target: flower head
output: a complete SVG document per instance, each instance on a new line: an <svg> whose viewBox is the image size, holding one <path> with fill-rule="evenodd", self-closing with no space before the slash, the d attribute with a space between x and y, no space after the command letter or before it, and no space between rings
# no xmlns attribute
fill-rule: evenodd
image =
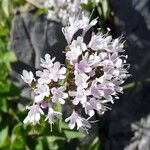
<svg viewBox="0 0 150 150"><path fill-rule="evenodd" d="M69 24L62 29L68 44L66 48L66 67L61 67L60 62L54 62L55 58L53 58L48 54L45 55L44 59L41 59L41 63L42 69L37 71L36 74L37 78L34 78L32 72L23 71L23 75L22 77L26 83L27 83L32 87L35 97L33 106L29 107L30 111L24 121L25 123L29 122L35 124L39 122L41 113L48 111L46 118L51 125L54 123L56 118L61 119L63 114L54 110L56 103L59 103L59 105L68 105L72 111L72 113L69 117L64 120L69 123L69 127L73 130L76 126L78 130L86 130L91 127L91 126L88 120L93 116L94 116L96 111L100 115L104 114L104 112L111 108L106 105L111 102L113 104L115 99L119 99L118 94L123 92L122 84L124 83L126 78L129 76L127 70L129 66L126 62L127 56L123 54L124 50L123 47L123 43L120 38L113 40L111 36L107 34L103 34L99 31L97 34L93 33L88 41L85 42L86 36L89 29L97 23L97 18L90 21L90 19L83 12L81 17L80 15L77 16L69 17ZM65 7L70 0L64 0L57 4L60 0L55 1L51 0L51 5L53 5L54 9L58 11L60 15L67 14L67 10L62 9L60 10L56 8L56 5L61 7L62 4ZM75 2L73 8L79 7L81 1L77 0L70 1ZM81 110L88 119L78 114L79 107ZM33 84L30 83L34 80ZM69 6L70 8L73 6Z"/></svg>

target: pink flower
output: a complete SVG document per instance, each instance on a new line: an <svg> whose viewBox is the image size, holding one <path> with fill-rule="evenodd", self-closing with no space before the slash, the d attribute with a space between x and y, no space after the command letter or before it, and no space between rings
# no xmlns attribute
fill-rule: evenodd
<svg viewBox="0 0 150 150"><path fill-rule="evenodd" d="M42 84L44 85L38 85L38 86L34 91L36 95L35 96L35 102L37 103L41 102L44 98L44 97L48 97L50 94L50 90L48 85L46 84Z"/></svg>
<svg viewBox="0 0 150 150"><path fill-rule="evenodd" d="M50 71L46 69L42 70L44 71L36 71L36 75L41 78L38 79L38 84L49 84L51 81L50 75Z"/></svg>
<svg viewBox="0 0 150 150"><path fill-rule="evenodd" d="M89 54L90 53L86 52L82 59L82 60L86 61L88 65L92 68L94 68L98 66L100 66L100 61L101 61L100 57L97 53L97 52L94 53L89 55Z"/></svg>
<svg viewBox="0 0 150 150"><path fill-rule="evenodd" d="M81 60L80 62L75 64L75 69L78 73L79 74L89 73L92 69L86 60Z"/></svg>
<svg viewBox="0 0 150 150"><path fill-rule="evenodd" d="M90 88L91 95L92 95L97 98L102 98L104 95L104 91L98 87L97 81L95 80L94 80L91 85Z"/></svg>
<svg viewBox="0 0 150 150"><path fill-rule="evenodd" d="M68 94L64 92L66 89L66 88L62 86L58 88L53 87L51 90L52 96L53 94L52 98L52 102L55 102L53 103L58 102L61 104L64 104L65 102L65 100L63 100L68 98Z"/></svg>
<svg viewBox="0 0 150 150"><path fill-rule="evenodd" d="M85 74L80 74L82 75L78 74L75 70L74 74L75 72L75 83L78 87L83 88L87 88L88 86L87 80L90 79L88 78L90 77Z"/></svg>
<svg viewBox="0 0 150 150"><path fill-rule="evenodd" d="M69 94L71 97L74 97L73 102L74 105L77 105L80 101L81 103L81 104L86 102L87 100L87 96L89 95L89 91L86 91L86 90L79 87L78 86L77 91L70 91Z"/></svg>
<svg viewBox="0 0 150 150"><path fill-rule="evenodd" d="M44 113L38 104L35 105L34 103L33 105L27 108L28 109L30 110L28 113L27 117L25 118L23 122L26 123L32 123L34 125L38 123L39 123L41 113L43 116L44 114Z"/></svg>
<svg viewBox="0 0 150 150"><path fill-rule="evenodd" d="M79 18L73 17L69 17L69 25L63 28L62 27L62 31L68 43L68 45L71 43L73 36L80 28L80 23L78 19Z"/></svg>
<svg viewBox="0 0 150 150"><path fill-rule="evenodd" d="M55 62L53 66L54 67L52 67L49 69L50 73L49 78L56 82L59 80L57 79L65 79L66 75L65 77L66 69L65 67L60 68L60 66L61 66L59 62Z"/></svg>
<svg viewBox="0 0 150 150"><path fill-rule="evenodd" d="M48 54L46 54L44 58L45 58L45 60L41 58L41 65L43 68L47 68L48 69L52 67L53 66L53 62L55 59L55 57L51 59L51 56Z"/></svg>
<svg viewBox="0 0 150 150"><path fill-rule="evenodd" d="M92 20L90 23L90 18L83 13L82 14L82 19L80 21L80 26L82 30L83 28L83 37L87 31L93 26L97 24L98 20L97 22L97 18Z"/></svg>
<svg viewBox="0 0 150 150"><path fill-rule="evenodd" d="M127 56L120 54L124 51L123 44L120 38L113 40L112 37L107 34L103 34L99 32L96 34L94 33L91 35L89 43L84 42L87 31L93 26L97 24L97 18L90 22L90 18L89 18L82 12L82 16L78 15L79 16L69 17L69 25L63 28L62 30L68 43L66 49L66 53L67 69L61 66L60 62L54 62L55 58L53 58L48 54L45 55L44 59L41 59L42 70L36 72L37 79L33 77L32 72L23 71L23 76L21 76L25 82L32 86L35 96L34 105L29 107L30 111L24 121L25 123L29 122L35 124L39 122L41 114L44 114L42 109L48 110L48 114L46 115L46 119L52 125L56 118L61 119L63 113L55 111L52 107L54 103L67 104L73 112L69 117L65 119L65 122L69 122L69 127L72 129L76 127L79 130L86 130L91 127L90 123L88 121L96 112L101 115L108 110L107 103L114 103L114 100L119 98L117 93L122 93L123 89L122 85L127 77L129 76L127 70L130 66L126 62ZM73 6L65 3L71 0L64 0L60 3L56 4L56 1L52 0L50 5L53 5L54 10L59 17L66 18L65 13L67 16L68 9L72 9L74 12L74 8L80 5L84 0L80 1L80 0L71 1L74 5ZM89 119L86 119L79 115L77 111L80 105ZM60 6L65 4L65 9ZM57 0L58 3L61 0ZM33 82L35 84L30 84Z"/></svg>
<svg viewBox="0 0 150 150"><path fill-rule="evenodd" d="M21 77L24 81L25 82L29 84L30 85L34 79L33 73L30 71L28 72L27 70L23 70L23 74L22 72L23 76L22 74Z"/></svg>
<svg viewBox="0 0 150 150"><path fill-rule="evenodd" d="M47 116L45 120L49 120L47 121L51 124L53 124L56 118L61 119L62 119L62 113L54 111L53 108L49 107Z"/></svg>
<svg viewBox="0 0 150 150"><path fill-rule="evenodd" d="M85 119L81 117L80 117L74 110L70 117L66 118L65 121L65 122L69 122L69 125L70 129L76 128L74 127L77 126L77 130L86 130L87 128L91 128L91 126L89 122Z"/></svg>
<svg viewBox="0 0 150 150"><path fill-rule="evenodd" d="M94 35L96 34L93 34L91 40L88 45L88 46L94 50L97 50L95 51L99 50L108 49L108 45L112 44L111 43L112 38L113 37L104 35L101 33L97 33L99 34Z"/></svg>
<svg viewBox="0 0 150 150"><path fill-rule="evenodd" d="M71 64L74 64L72 62L77 60L80 55L82 54L82 50L79 48L81 47L73 44L72 43L69 47L70 49L66 54L67 59L70 60Z"/></svg>

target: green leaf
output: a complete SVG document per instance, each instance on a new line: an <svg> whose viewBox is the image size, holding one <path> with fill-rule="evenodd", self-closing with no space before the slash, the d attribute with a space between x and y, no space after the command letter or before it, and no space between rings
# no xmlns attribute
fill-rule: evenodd
<svg viewBox="0 0 150 150"><path fill-rule="evenodd" d="M54 108L54 110L58 112L62 112L62 105L59 103L55 103ZM58 128L59 132L61 132L61 122L63 122L59 119L57 119L56 124Z"/></svg>
<svg viewBox="0 0 150 150"><path fill-rule="evenodd" d="M0 148L3 147L4 144L6 139L7 139L8 133L8 126L4 127L6 128L0 129Z"/></svg>
<svg viewBox="0 0 150 150"><path fill-rule="evenodd" d="M41 140L39 138L38 143L35 148L35 150L43 150L43 145Z"/></svg>
<svg viewBox="0 0 150 150"><path fill-rule="evenodd" d="M136 85L136 82L130 82L132 83L128 83L123 86L123 88L124 90L132 88Z"/></svg>
<svg viewBox="0 0 150 150"><path fill-rule="evenodd" d="M104 18L107 19L108 15L109 8L108 5L108 1L107 0L103 0L101 1L103 13Z"/></svg>
<svg viewBox="0 0 150 150"><path fill-rule="evenodd" d="M6 64L3 63L2 65L0 62L0 81L2 81L6 79L8 75L9 70Z"/></svg>
<svg viewBox="0 0 150 150"><path fill-rule="evenodd" d="M85 134L81 132L70 130L63 130L64 133L67 139L81 138L85 137Z"/></svg>
<svg viewBox="0 0 150 150"><path fill-rule="evenodd" d="M10 90L10 86L11 86L10 82L6 82L8 81L4 82L0 82L0 94L3 93L9 92Z"/></svg>
<svg viewBox="0 0 150 150"><path fill-rule="evenodd" d="M9 0L2 0L2 8L4 13L8 18L9 14Z"/></svg>
<svg viewBox="0 0 150 150"><path fill-rule="evenodd" d="M100 141L98 137L96 137L91 144L89 148L91 150L100 150L101 149L100 146Z"/></svg>
<svg viewBox="0 0 150 150"><path fill-rule="evenodd" d="M62 129L68 129L69 130L70 129L67 123L63 121L62 120L61 125Z"/></svg>
<svg viewBox="0 0 150 150"><path fill-rule="evenodd" d="M26 149L26 144L24 143L24 139L20 136L12 135L11 140L11 150L22 150Z"/></svg>
<svg viewBox="0 0 150 150"><path fill-rule="evenodd" d="M87 4L82 4L81 7L86 10L90 12L90 10L91 12L93 8L93 4L92 0L89 0Z"/></svg>
<svg viewBox="0 0 150 150"><path fill-rule="evenodd" d="M13 128L12 133L18 136L21 136L19 135L23 136L25 131L24 132L23 125L20 123L18 124Z"/></svg>
<svg viewBox="0 0 150 150"><path fill-rule="evenodd" d="M0 99L0 110L1 110L6 113L7 111L7 100L5 99Z"/></svg>
<svg viewBox="0 0 150 150"><path fill-rule="evenodd" d="M7 51L9 52L5 52L0 58L0 63L8 63L15 62L17 59L14 53L15 52Z"/></svg>
<svg viewBox="0 0 150 150"><path fill-rule="evenodd" d="M48 150L58 150L59 148L58 144L54 140L55 140L55 138L53 139L53 137L49 136L49 137L42 138L43 148L45 150L45 149L48 149ZM57 140L57 139L56 139ZM58 140L59 140L59 139ZM52 141L52 142L51 141ZM54 141L54 142L53 141Z"/></svg>
<svg viewBox="0 0 150 150"><path fill-rule="evenodd" d="M20 92L20 91L15 85L8 81L4 82L2 83L1 81L0 83L0 98L7 98L7 100L17 100L19 96Z"/></svg>
<svg viewBox="0 0 150 150"><path fill-rule="evenodd" d="M47 136L46 138L48 142L55 142L57 140L65 140L67 138L60 136L55 136L51 135L53 136Z"/></svg>

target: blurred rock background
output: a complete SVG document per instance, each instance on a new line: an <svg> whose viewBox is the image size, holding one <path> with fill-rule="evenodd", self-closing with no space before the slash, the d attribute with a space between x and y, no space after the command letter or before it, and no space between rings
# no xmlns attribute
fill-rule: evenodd
<svg viewBox="0 0 150 150"><path fill-rule="evenodd" d="M102 140L102 149L107 150L150 150L150 81L150 12L150 0L109 0L112 12L112 19L111 23L107 22L109 27L112 31L113 36L116 37L123 35L126 40L126 53L129 56L128 61L131 66L129 71L131 75L127 82L125 86L125 93L121 97L112 107L112 111L107 112L99 121L99 134ZM23 69L35 71L39 66L40 57L43 57L45 53L49 53L58 60L63 63L64 59L64 55L62 52L66 45L63 35L61 31L61 24L53 21L47 20L45 15L38 16L34 16L34 10L29 12L17 13L12 22L10 49L14 51L17 55L18 61L12 65L13 69L12 73L11 78L15 83L21 87L22 91L22 98L26 99L30 99L30 93L28 89L25 85L21 80L20 75Z"/></svg>

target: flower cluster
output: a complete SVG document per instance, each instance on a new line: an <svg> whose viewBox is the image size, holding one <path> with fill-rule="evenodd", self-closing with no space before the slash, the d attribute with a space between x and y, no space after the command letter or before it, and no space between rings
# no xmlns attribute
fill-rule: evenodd
<svg viewBox="0 0 150 150"><path fill-rule="evenodd" d="M82 4L88 4L88 0L46 0L45 3L45 7L48 7L49 8L48 15L48 19L52 19L55 20L60 21L64 24L65 24L69 21L68 20L69 17L75 15L73 14L78 14L78 12L80 12L82 8L81 9ZM93 0L92 3L97 4L99 3L99 0Z"/></svg>
<svg viewBox="0 0 150 150"><path fill-rule="evenodd" d="M91 37L89 41L85 39L87 31L97 23L97 18L91 21L83 13L82 16L77 18L73 17L69 17L69 25L63 28L62 30L68 44L66 48L66 68L58 62L55 62L55 58L51 58L49 54L46 54L44 59L41 59L41 65L42 69L37 71L35 78L32 72L23 71L22 79L31 86L34 92L35 96L34 101L32 106L28 107L30 111L24 121L24 124L28 122L34 124L39 123L40 117L42 115L46 115L46 119L52 125L56 119L56 118L61 119L62 117L62 112L58 112L54 109L54 105L58 103L62 105L68 105L72 111L69 117L68 115L64 122L69 122L69 127L72 129L76 127L80 130L86 130L91 127L90 122L90 118L97 112L100 116L109 108L107 104L111 103L113 104L115 99L118 99L118 93L122 93L123 89L121 85L123 84L125 79L129 76L127 70L129 66L126 62L127 56L123 55L124 49L123 43L120 38L113 40L111 36L107 33L103 35L101 32L95 33L91 33ZM79 114L78 110L82 108L84 110L86 118L82 117L82 114ZM44 114L44 109L48 109L48 113ZM77 36L73 36L78 32Z"/></svg>

